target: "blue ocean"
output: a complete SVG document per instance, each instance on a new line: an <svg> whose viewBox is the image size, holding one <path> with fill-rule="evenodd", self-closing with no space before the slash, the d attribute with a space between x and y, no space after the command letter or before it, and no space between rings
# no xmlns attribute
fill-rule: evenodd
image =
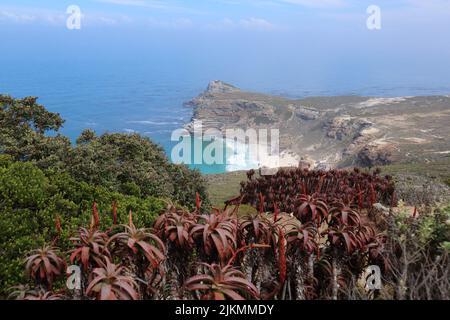
<svg viewBox="0 0 450 320"><path fill-rule="evenodd" d="M0 59L0 93L11 95L15 97L38 96L40 103L52 111L60 113L66 121L62 132L74 141L83 129L92 128L99 134L106 132L136 132L149 137L164 147L168 155L174 143L170 141L171 133L190 121L193 111L182 104L204 91L211 80L219 79L246 90L295 98L311 96L355 95L392 97L403 96L450 94L450 73L447 65L441 68L443 56L438 59L426 58L419 51L411 55L406 54L407 48L395 51L373 52L370 46L354 51L341 47L330 54L329 50L336 47L331 38L326 45L317 45L313 39L302 39L307 42L286 46L287 39L272 39L270 44L254 36L237 40L231 39L192 38L173 35L169 38L159 35L148 38L141 44L142 35L135 39L126 32L120 35L120 43L115 43L111 37L93 34L85 42L84 37L61 31L48 39L39 31L27 30L17 31L10 33L3 31L3 41ZM223 172L224 166L196 166L204 173ZM275 50L284 46L283 51Z"/></svg>

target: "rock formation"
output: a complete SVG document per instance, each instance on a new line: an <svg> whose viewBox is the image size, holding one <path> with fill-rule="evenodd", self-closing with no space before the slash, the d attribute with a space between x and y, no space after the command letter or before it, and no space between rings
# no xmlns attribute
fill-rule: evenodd
<svg viewBox="0 0 450 320"><path fill-rule="evenodd" d="M207 90L185 105L193 107L193 120L202 120L204 128L215 128L223 132L227 129L280 129L280 150L296 154L298 158L309 159L317 166L322 168L343 167L352 165L373 166L398 162L411 162L450 156L450 97L444 96L386 98L361 97L316 97L294 100L281 97L243 91L236 87L221 81L212 81L208 86Z"/></svg>

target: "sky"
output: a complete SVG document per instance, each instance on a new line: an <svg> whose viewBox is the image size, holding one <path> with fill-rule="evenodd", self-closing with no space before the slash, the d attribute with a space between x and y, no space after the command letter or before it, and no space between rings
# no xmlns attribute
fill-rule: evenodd
<svg viewBox="0 0 450 320"><path fill-rule="evenodd" d="M64 26L67 16L65 11L69 5L78 5L83 15L83 26L87 28L113 27L120 28L134 27L153 29L228 31L248 30L270 32L284 32L304 30L321 30L340 26L358 28L364 27L367 16L366 10L369 5L376 5L381 8L386 28L404 28L405 33L408 28L444 29L448 32L450 25L450 0L284 0L126 0L39 0L2 0L0 6L0 23L5 26L22 25L45 25L57 27ZM359 26L354 23L359 22Z"/></svg>
<svg viewBox="0 0 450 320"><path fill-rule="evenodd" d="M351 42L357 46L362 46L369 41L373 43L382 40L381 45L386 48L395 42L400 45L418 41L432 49L438 45L445 50L449 50L450 10L450 0L259 0L68 0L1 0L0 5L0 34L33 39L36 31L45 36L67 35L66 22L67 18L66 9L71 5L77 5L82 12L81 28L77 33L94 34L106 33L109 39L116 33L120 37L125 33L127 38L146 40L145 35L161 35L185 38L186 36L196 42L194 37L235 37L242 40L250 34L252 38L270 41L274 39L284 39L293 42L308 41L312 38L319 42L332 42L344 47ZM368 15L366 11L369 5L377 5L381 8L382 29L375 32L369 32L366 26ZM285 49L293 49L287 45Z"/></svg>
<svg viewBox="0 0 450 320"><path fill-rule="evenodd" d="M311 74L320 69L321 75L329 81L340 81L335 71L337 66L355 78L362 77L359 73L369 72L374 77L395 78L400 72L403 77L417 77L428 74L436 79L450 74L450 0L166 0L57 0L1 0L0 5L0 64L10 65L18 61L30 61L50 59L54 61L114 61L154 59L157 64L168 63L188 68L192 73L206 65L211 69L216 61L224 69L239 68L243 78L247 73L256 76L275 75L274 71L281 70L279 76L292 77ZM66 26L68 15L65 10L71 5L79 6L82 14L81 30L68 30ZM368 30L366 23L369 16L366 9L371 5L377 5L381 11L381 30Z"/></svg>
<svg viewBox="0 0 450 320"><path fill-rule="evenodd" d="M248 90L293 97L316 95L365 95L382 96L450 94L450 0L152 0L0 0L0 92L19 97L34 95L51 110L60 112L67 121L65 132L74 137L87 125L101 131L129 129L127 121L154 119L155 114L183 116L182 104L206 88L209 81L219 79ZM77 5L82 13L81 29L67 29L67 7ZM369 30L366 23L370 15L366 10L373 4L380 9L381 29Z"/></svg>

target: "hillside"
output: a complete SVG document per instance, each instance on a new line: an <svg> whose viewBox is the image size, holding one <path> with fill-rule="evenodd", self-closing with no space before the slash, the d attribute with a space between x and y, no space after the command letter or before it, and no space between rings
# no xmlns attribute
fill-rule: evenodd
<svg viewBox="0 0 450 320"><path fill-rule="evenodd" d="M333 97L316 97L294 100L281 97L243 91L238 88L220 81L212 81L206 91L186 104L194 109L192 120L202 120L204 128L215 128L224 132L227 128L280 129L280 151L283 156L295 154L297 161L303 160L318 168L357 166L373 166L406 163L437 161L445 161L450 155L450 142L447 138L450 134L450 96L444 96L380 98L351 96Z"/></svg>

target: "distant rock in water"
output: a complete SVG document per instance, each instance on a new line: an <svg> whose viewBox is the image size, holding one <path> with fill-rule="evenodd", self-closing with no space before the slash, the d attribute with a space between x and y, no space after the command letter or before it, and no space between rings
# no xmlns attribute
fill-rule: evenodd
<svg viewBox="0 0 450 320"><path fill-rule="evenodd" d="M324 168L342 167L355 165L362 166L374 166L402 162L422 162L449 157L450 150L450 97L445 96L380 98L351 96L329 97L314 97L296 100L252 92L245 92L234 86L221 81L216 80L209 83L207 90L186 104L194 109L192 120L202 120L204 130L211 128L217 129L223 132L227 129L280 129L280 153L296 155L313 163L315 167ZM192 129L192 123L186 126Z"/></svg>

